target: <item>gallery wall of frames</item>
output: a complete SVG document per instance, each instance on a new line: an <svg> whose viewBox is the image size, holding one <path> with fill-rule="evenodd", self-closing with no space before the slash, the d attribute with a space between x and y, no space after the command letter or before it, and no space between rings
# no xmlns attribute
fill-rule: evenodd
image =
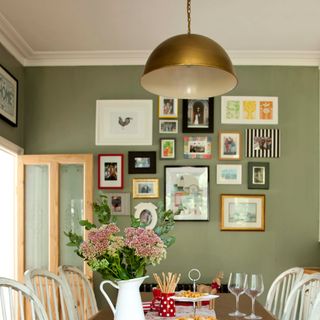
<svg viewBox="0 0 320 320"><path fill-rule="evenodd" d="M220 194L220 231L265 231L267 197L265 191L272 187L270 158L278 159L281 155L280 132L278 128L278 97L262 96L222 96L218 111L213 98L191 100L180 100L164 97L158 97L156 109L153 100L96 100L96 145L105 146L126 146L123 153L104 153L98 155L98 188L109 194L108 201L114 215L128 215L132 212L150 228L154 227L157 219L155 201L163 202L166 210L171 210L178 213L175 218L178 221L210 221L210 198L217 185L225 185L224 192ZM122 192L124 185L124 177L129 178L130 192ZM162 184L157 176L159 166L163 166L163 179ZM159 132L158 141L154 142L153 131ZM152 123L157 123L159 128L153 128ZM228 186L232 186L232 192L228 193ZM243 185L247 189L248 193L243 193ZM136 146L141 146L141 151L136 151ZM159 145L158 150L154 150L154 145ZM209 181L213 175L216 181ZM129 150L131 144L134 151Z"/></svg>

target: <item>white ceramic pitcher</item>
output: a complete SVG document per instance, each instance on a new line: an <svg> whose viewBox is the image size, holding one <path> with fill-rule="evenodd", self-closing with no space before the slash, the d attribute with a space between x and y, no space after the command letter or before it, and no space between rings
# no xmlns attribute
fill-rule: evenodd
<svg viewBox="0 0 320 320"><path fill-rule="evenodd" d="M104 296L111 308L114 314L114 320L126 320L130 319L135 320L145 320L143 309L142 302L139 289L144 280L150 276L143 276L145 277L136 278L128 280L120 280L115 283L109 280L102 281L100 285L100 290ZM116 306L115 308L106 292L103 287L106 283L110 284L115 288L119 290L117 300Z"/></svg>

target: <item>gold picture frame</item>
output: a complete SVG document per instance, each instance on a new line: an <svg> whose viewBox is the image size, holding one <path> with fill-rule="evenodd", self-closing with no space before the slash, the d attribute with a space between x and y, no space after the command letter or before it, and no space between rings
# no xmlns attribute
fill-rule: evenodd
<svg viewBox="0 0 320 320"><path fill-rule="evenodd" d="M158 114L159 118L163 118L167 119L178 118L178 99L159 96L158 101Z"/></svg>
<svg viewBox="0 0 320 320"><path fill-rule="evenodd" d="M142 199L147 198L159 198L159 179L155 178L154 179L134 178L136 179L132 179L132 188L133 198L138 199L138 198Z"/></svg>
<svg viewBox="0 0 320 320"><path fill-rule="evenodd" d="M265 195L259 194L249 194L251 195L243 194L239 195L235 194L221 194L220 199L220 209L221 217L220 230L225 231L265 231Z"/></svg>

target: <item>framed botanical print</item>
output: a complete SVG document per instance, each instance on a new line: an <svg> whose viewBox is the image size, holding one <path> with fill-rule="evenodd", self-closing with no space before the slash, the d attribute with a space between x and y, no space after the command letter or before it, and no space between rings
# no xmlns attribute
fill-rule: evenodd
<svg viewBox="0 0 320 320"><path fill-rule="evenodd" d="M265 162L248 162L248 189L269 189L269 163Z"/></svg>
<svg viewBox="0 0 320 320"><path fill-rule="evenodd" d="M156 173L156 152L154 151L145 151L137 152L129 151L128 154L128 173L131 174L143 174Z"/></svg>
<svg viewBox="0 0 320 320"><path fill-rule="evenodd" d="M98 189L122 189L123 187L124 176L123 171L123 154L98 154Z"/></svg>
<svg viewBox="0 0 320 320"><path fill-rule="evenodd" d="M162 97L163 96L159 96L158 103L158 112L159 118L177 118L178 116L178 99Z"/></svg>
<svg viewBox="0 0 320 320"><path fill-rule="evenodd" d="M239 131L220 131L219 134L219 142L218 140L219 148L219 160L240 160L241 158L241 132Z"/></svg>
<svg viewBox="0 0 320 320"><path fill-rule="evenodd" d="M212 97L207 99L187 99L183 100L183 126L182 131L185 133L213 133L214 129L213 125L214 119L214 114L213 105L214 101Z"/></svg>
<svg viewBox="0 0 320 320"><path fill-rule="evenodd" d="M159 179L146 179L138 178L136 179L132 179L132 186L133 198L137 199L138 198L159 198Z"/></svg>
<svg viewBox="0 0 320 320"><path fill-rule="evenodd" d="M242 195L226 194L222 194L220 198L221 206L220 208L221 212L221 230L238 231L265 231L265 195Z"/></svg>
<svg viewBox="0 0 320 320"><path fill-rule="evenodd" d="M180 211L179 215L175 215L175 220L194 221L205 221L209 220L209 166L165 166L165 184L164 188L165 192L165 209L175 212Z"/></svg>
<svg viewBox="0 0 320 320"><path fill-rule="evenodd" d="M172 160L176 158L176 139L174 138L160 138L160 159L165 160Z"/></svg>

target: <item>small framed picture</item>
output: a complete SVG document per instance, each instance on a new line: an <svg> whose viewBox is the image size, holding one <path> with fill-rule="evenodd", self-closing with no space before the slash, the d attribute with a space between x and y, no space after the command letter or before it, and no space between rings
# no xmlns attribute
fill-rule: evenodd
<svg viewBox="0 0 320 320"><path fill-rule="evenodd" d="M160 138L160 159L166 160L175 159L176 155L176 139L174 138Z"/></svg>
<svg viewBox="0 0 320 320"><path fill-rule="evenodd" d="M189 159L211 159L212 157L211 148L212 144L211 141L211 137L203 136L205 137L190 137L184 136L184 158Z"/></svg>
<svg viewBox="0 0 320 320"><path fill-rule="evenodd" d="M242 195L222 194L220 199L221 203L221 230L238 231L265 231L265 195Z"/></svg>
<svg viewBox="0 0 320 320"><path fill-rule="evenodd" d="M242 165L217 164L217 184L241 184L242 182Z"/></svg>
<svg viewBox="0 0 320 320"><path fill-rule="evenodd" d="M129 151L128 154L128 173L131 174L143 174L156 173L156 151L144 152L135 152Z"/></svg>
<svg viewBox="0 0 320 320"><path fill-rule="evenodd" d="M117 215L130 215L130 193L109 193L107 194L108 200L108 204L110 208L112 214Z"/></svg>
<svg viewBox="0 0 320 320"><path fill-rule="evenodd" d="M17 122L18 100L18 81L10 72L0 65L0 117L9 124L14 127L17 127Z"/></svg>
<svg viewBox="0 0 320 320"><path fill-rule="evenodd" d="M132 184L133 198L159 198L159 179L144 179L138 178L140 179L134 179L132 180Z"/></svg>
<svg viewBox="0 0 320 320"><path fill-rule="evenodd" d="M269 189L269 163L265 162L248 162L248 189Z"/></svg>
<svg viewBox="0 0 320 320"><path fill-rule="evenodd" d="M123 154L98 154L98 189L122 189L123 187L124 174L123 173Z"/></svg>
<svg viewBox="0 0 320 320"><path fill-rule="evenodd" d="M246 129L246 143L247 141L246 150L246 156L249 158L280 158L280 133L279 129Z"/></svg>
<svg viewBox="0 0 320 320"><path fill-rule="evenodd" d="M207 99L198 100L196 99L187 99L183 100L183 127L182 131L185 133L213 133L214 129L213 125L214 121L213 98L209 98Z"/></svg>
<svg viewBox="0 0 320 320"><path fill-rule="evenodd" d="M222 131L224 132L219 132L219 160L240 160L241 158L241 132L237 131Z"/></svg>
<svg viewBox="0 0 320 320"><path fill-rule="evenodd" d="M158 106L159 110L158 112L159 118L177 118L178 116L178 99L162 97L163 96L159 96L158 102Z"/></svg>
<svg viewBox="0 0 320 320"><path fill-rule="evenodd" d="M156 226L157 222L157 206L152 203L140 203L135 206L135 210L134 217L140 220L140 223L147 229L152 229Z"/></svg>
<svg viewBox="0 0 320 320"><path fill-rule="evenodd" d="M178 133L178 120L159 120L159 133L175 134Z"/></svg>

